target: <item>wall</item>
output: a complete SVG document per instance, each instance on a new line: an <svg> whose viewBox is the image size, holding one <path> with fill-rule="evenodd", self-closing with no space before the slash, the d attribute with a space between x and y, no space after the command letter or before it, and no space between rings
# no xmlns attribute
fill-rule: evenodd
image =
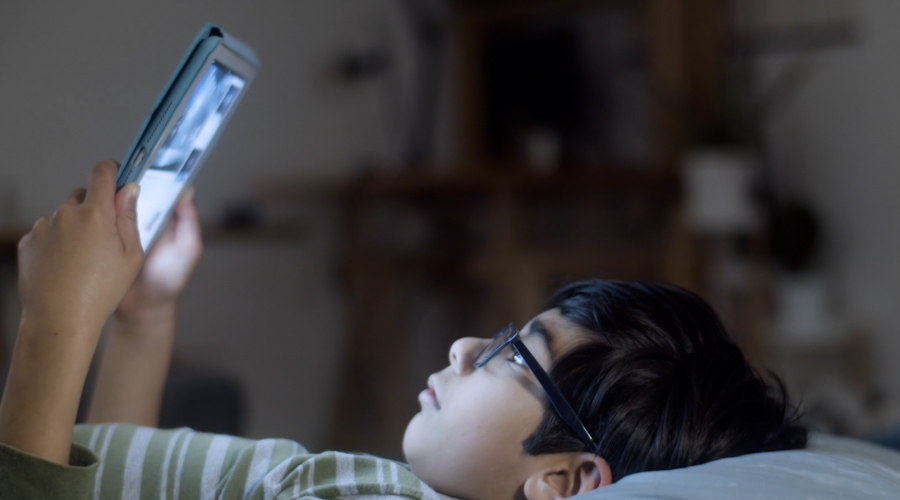
<svg viewBox="0 0 900 500"><path fill-rule="evenodd" d="M396 157L396 123L387 122L376 89L363 85L338 85L331 71L336 55L374 40L404 45L389 0L286 0L262 2L161 0L138 4L107 0L76 2L2 2L0 10L0 199L17 194L17 220L24 224L51 211L75 187L84 183L89 165L101 158L123 156L144 116L189 40L203 23L213 20L257 47L264 67L198 182L198 200L205 222L216 222L225 206L278 175L344 177L364 164L379 164ZM852 3L853 17L858 22L859 39L854 45L815 53L813 77L794 99L776 112L770 129L782 189L807 196L822 214L826 239L823 266L834 288L837 311L868 328L873 337L873 369L892 402L900 405L900 264L900 232L895 227L900 211L900 34L900 1L861 0ZM178 343L180 358L235 373L245 384L250 400L249 435L296 438L313 448L322 447L342 337L340 289L333 276L333 212L321 207L307 207L308 234L304 239L273 244L213 240L183 301ZM782 67L791 56L766 61L774 68ZM9 207L2 205L0 224L8 217ZM14 292L7 279L5 298Z"/></svg>
<svg viewBox="0 0 900 500"><path fill-rule="evenodd" d="M861 325L873 336L872 369L893 406L900 404L900 315L900 266L897 261L900 250L900 232L897 227L900 216L900 102L900 32L896 29L900 16L900 2L889 0L860 0L852 3L853 18L857 24L858 40L851 45L814 53L807 60L813 70L812 77L789 104L775 111L770 130L783 193L792 192L809 199L821 215L825 234L823 266L834 290L834 311L851 322ZM770 70L783 66L789 56L779 61L772 59L765 61Z"/></svg>
<svg viewBox="0 0 900 500"><path fill-rule="evenodd" d="M340 85L332 74L336 56L374 41L389 45L398 43L397 17L387 1L326 0L247 2L235 0L127 2L112 0L91 0L79 2L2 2L0 12L0 198L16 197L15 220L22 225L50 212L75 187L84 184L90 166L99 159L122 157L148 110L194 34L206 22L215 22L256 47L264 67L197 183L197 200L205 223L215 223L229 204L279 176L342 178L363 164L383 163L395 148L395 138L385 131L383 110L371 85ZM248 435L293 437L314 449L323 445L335 374L340 357L343 312L333 270L333 213L324 207L304 207L308 228L304 239L271 244L217 240L208 241L206 255L182 302L177 353L187 363L207 365L236 374L246 387L250 405ZM11 208L6 205L0 222L9 222Z"/></svg>

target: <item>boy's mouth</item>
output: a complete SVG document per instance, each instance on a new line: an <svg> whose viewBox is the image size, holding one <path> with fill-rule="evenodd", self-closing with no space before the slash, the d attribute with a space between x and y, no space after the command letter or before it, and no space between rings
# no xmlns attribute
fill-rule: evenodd
<svg viewBox="0 0 900 500"><path fill-rule="evenodd" d="M419 395L419 400L424 405L430 405L436 409L440 410L441 406L436 392L434 386L435 388L434 379L433 381L434 376L432 375L428 380L428 387L422 391Z"/></svg>

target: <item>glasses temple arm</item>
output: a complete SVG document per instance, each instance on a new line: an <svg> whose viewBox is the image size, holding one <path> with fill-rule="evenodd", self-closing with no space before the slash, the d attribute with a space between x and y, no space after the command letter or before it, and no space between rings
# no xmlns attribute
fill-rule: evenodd
<svg viewBox="0 0 900 500"><path fill-rule="evenodd" d="M520 349L521 340L518 339L513 342L513 346L522 357L543 388L556 412L569 427L577 434L592 453L596 453L597 446L593 438L576 413L546 372L523 344Z"/></svg>

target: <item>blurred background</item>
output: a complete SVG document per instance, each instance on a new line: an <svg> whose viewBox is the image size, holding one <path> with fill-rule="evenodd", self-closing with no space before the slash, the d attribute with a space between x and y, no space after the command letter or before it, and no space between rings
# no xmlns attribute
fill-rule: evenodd
<svg viewBox="0 0 900 500"><path fill-rule="evenodd" d="M182 301L179 333L163 424L298 440L314 450L339 447L399 457L400 438L429 374L443 368L453 338L490 335L511 320L522 326L555 288L585 276L673 281L700 293L716 307L756 367L781 374L816 430L888 440L900 420L900 232L895 230L900 190L900 65L900 3L890 0L329 0L247 2L236 0L131 2L88 0L80 2L3 2L0 6L0 363L7 363L16 325L15 243L37 217L51 213L99 159L123 156L158 93L200 26L212 21L256 48L264 66L196 184L207 243L205 256Z"/></svg>

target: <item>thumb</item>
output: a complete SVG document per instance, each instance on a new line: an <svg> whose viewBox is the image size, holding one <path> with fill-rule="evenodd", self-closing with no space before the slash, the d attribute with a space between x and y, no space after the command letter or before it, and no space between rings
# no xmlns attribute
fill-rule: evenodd
<svg viewBox="0 0 900 500"><path fill-rule="evenodd" d="M130 252L136 249L140 250L141 246L140 238L137 223L137 215L136 206L139 193L140 187L135 181L127 185L120 190L116 197L117 224L119 233L124 245L126 252Z"/></svg>

